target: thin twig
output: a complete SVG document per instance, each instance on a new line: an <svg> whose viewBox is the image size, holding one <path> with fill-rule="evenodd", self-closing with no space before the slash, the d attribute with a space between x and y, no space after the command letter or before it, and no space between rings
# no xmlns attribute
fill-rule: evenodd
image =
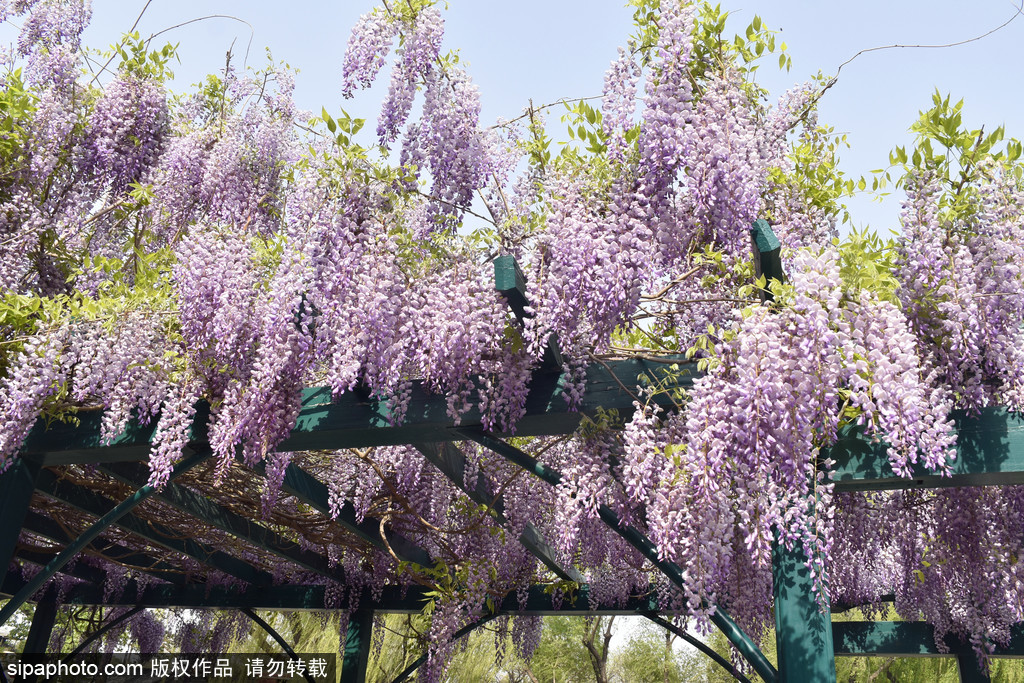
<svg viewBox="0 0 1024 683"><path fill-rule="evenodd" d="M145 13L153 0L147 0L147 1L127 33L130 34L135 30L142 17ZM116 49L104 64L100 67L99 72L95 74L93 79L90 82L90 86L98 78L100 74L106 71L108 66L117 54ZM123 38L119 46L124 44Z"/></svg>
<svg viewBox="0 0 1024 683"><path fill-rule="evenodd" d="M1015 12L1010 18L998 26L980 35L967 39L950 43L940 44L893 44L862 49L838 66L834 75L811 102L807 106L799 117L795 120L794 124L805 119L806 115L817 103L825 93L836 84L842 68L849 64L862 55L872 52L894 49L940 49L960 46L981 40L1004 28L1017 19L1024 11L1024 0L1021 0L1020 6L1015 6Z"/></svg>
<svg viewBox="0 0 1024 683"><path fill-rule="evenodd" d="M641 298L647 300L652 300L659 299L676 286L680 284L693 275L700 271L703 266L697 266L676 278L657 293L652 295L642 295Z"/></svg>
<svg viewBox="0 0 1024 683"><path fill-rule="evenodd" d="M526 118L533 118L534 112L550 108L560 104L567 104L571 102L578 102L603 99L603 96L589 96L578 98L562 98L551 103L534 107L531 102L527 112L512 119L490 126L489 130L505 127L513 123Z"/></svg>
<svg viewBox="0 0 1024 683"><path fill-rule="evenodd" d="M219 18L230 19L246 25L250 30L250 35L243 63L243 68L247 66L247 61L252 42L254 38L254 27L248 22L236 16L220 14L212 14L193 19L174 25L152 34L147 38L146 43L147 49L150 42L157 37L172 30L205 20Z"/></svg>

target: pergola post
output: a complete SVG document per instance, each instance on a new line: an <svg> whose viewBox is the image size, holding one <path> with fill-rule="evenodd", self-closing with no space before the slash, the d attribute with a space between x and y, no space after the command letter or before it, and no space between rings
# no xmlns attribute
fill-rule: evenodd
<svg viewBox="0 0 1024 683"><path fill-rule="evenodd" d="M372 632L374 613L372 609L359 609L352 614L347 627L346 640L343 656L340 683L365 683L369 657L372 640Z"/></svg>
<svg viewBox="0 0 1024 683"><path fill-rule="evenodd" d="M957 659L959 672L959 679L960 683L990 683L991 677L983 671L973 651L958 653Z"/></svg>
<svg viewBox="0 0 1024 683"><path fill-rule="evenodd" d="M52 631L55 623L58 607L54 588L52 586L45 591L37 604L22 654L46 654Z"/></svg>
<svg viewBox="0 0 1024 683"><path fill-rule="evenodd" d="M832 683L836 682L836 672L831 617L826 595L822 605L816 600L814 583L810 576L805 551L796 546L789 550L777 541L773 548L773 584L779 681L785 683L808 681Z"/></svg>
<svg viewBox="0 0 1024 683"><path fill-rule="evenodd" d="M40 461L23 457L16 460L0 477L0 586L7 575L8 568L15 554L15 548L24 523L31 499L41 467Z"/></svg>

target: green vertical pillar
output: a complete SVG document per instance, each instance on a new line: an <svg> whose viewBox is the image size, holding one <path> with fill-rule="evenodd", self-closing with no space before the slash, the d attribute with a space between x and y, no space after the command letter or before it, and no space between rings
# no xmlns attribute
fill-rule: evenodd
<svg viewBox="0 0 1024 683"><path fill-rule="evenodd" d="M41 467L39 462L20 457L0 477L0 586L6 577L9 565L14 556L15 547L22 528Z"/></svg>
<svg viewBox="0 0 1024 683"><path fill-rule="evenodd" d="M780 542L773 546L773 582L779 678L780 683L833 683L837 681L830 609L821 610L815 596L814 587L806 563L806 556L802 548L787 550Z"/></svg>
<svg viewBox="0 0 1024 683"><path fill-rule="evenodd" d="M836 673L831 618L826 595L824 612L820 609L806 562L807 558L802 548L787 549L777 541L773 546L773 582L779 681L783 683L835 683ZM755 275L766 278L768 286L773 281L786 282L781 262L781 244L766 220L757 218L750 231L754 256ZM764 302L774 301L774 295L769 286L761 295Z"/></svg>
<svg viewBox="0 0 1024 683"><path fill-rule="evenodd" d="M340 683L365 683L372 638L373 611L369 609L360 609L351 615L347 629Z"/></svg>
<svg viewBox="0 0 1024 683"><path fill-rule="evenodd" d="M979 664L976 655L972 652L966 652L957 655L960 683L990 683L991 679L989 675L984 672Z"/></svg>

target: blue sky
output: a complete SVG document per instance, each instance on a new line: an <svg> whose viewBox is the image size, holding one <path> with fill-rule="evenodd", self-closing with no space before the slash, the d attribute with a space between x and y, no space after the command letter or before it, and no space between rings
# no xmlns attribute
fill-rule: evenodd
<svg viewBox="0 0 1024 683"><path fill-rule="evenodd" d="M948 49L896 49L867 53L843 68L839 81L821 100L821 120L848 134L851 148L843 153L843 169L854 178L886 165L890 148L912 141L906 131L936 89L966 99L965 120L972 127L1006 125L1008 135L1024 138L1024 92L1018 68L1020 45L1024 44L1024 17L981 41ZM622 0L517 0L513 2L450 0L446 18L446 47L458 47L482 95L484 124L518 115L531 98L537 104L600 93L604 72L631 30L631 11ZM345 103L340 96L340 68L351 25L373 6L372 0L265 2L234 0L153 0L138 26L143 36L209 14L235 15L252 26L218 17L170 31L160 39L181 43L176 90L223 66L225 53L233 41L237 64L250 41L248 64L258 66L264 62L264 48L269 46L275 59L299 68L296 96L300 106L318 113L322 105L334 113L343 106L354 116L375 120L380 90ZM828 74L861 49L890 44L936 44L960 41L983 33L1006 21L1017 10L1009 0L979 0L969 4L948 0L861 0L855 3L814 0L725 0L722 6L733 14L734 30L741 31L757 13L770 28L780 29L794 62L791 72L781 72L767 60L758 76L776 95L820 70ZM137 0L94 0L94 19L86 38L90 46L107 46L130 27L146 2ZM891 199L881 204L860 196L849 202L854 222L884 232L898 225L898 202Z"/></svg>

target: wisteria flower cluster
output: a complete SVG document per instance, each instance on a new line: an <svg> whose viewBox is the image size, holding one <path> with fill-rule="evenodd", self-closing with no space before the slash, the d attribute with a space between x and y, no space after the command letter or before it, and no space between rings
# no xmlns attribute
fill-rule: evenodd
<svg viewBox="0 0 1024 683"><path fill-rule="evenodd" d="M188 485L220 484L241 471L261 478L263 518L301 520L287 531L303 551L323 554L344 583L277 561L272 581L322 581L328 610L415 583L437 589L426 633L427 680L441 680L454 633L509 595L525 601L529 587L569 576L586 580L594 604L619 605L653 587L660 604L703 625L721 608L757 638L770 631L773 545L804 552L822 605L831 599L878 609L888 599L906 619L923 618L968 640L984 658L1021 618L1024 497L1017 486L861 494L835 493L828 450L849 429L882 444L893 473L949 472L956 450L950 411L1024 407L1024 247L1019 230L1024 213L1020 162L988 145L969 147L956 174L935 157L905 165L902 235L861 274L835 231L845 186L835 164L836 137L816 120L822 82L796 87L772 106L750 77L752 55L771 50L759 21L746 35L756 51L722 38L718 9L681 0L642 3L640 36L614 58L597 105L569 105L575 143L554 152L543 105L488 128L481 124L480 95L463 63L444 51L444 17L435 2L387 3L359 19L340 67L344 97L369 86L390 66L390 84L369 143L359 136L355 119L310 121L293 103L294 74L277 64L241 75L230 65L189 95L172 96L163 81L159 53L136 55L96 80L81 73L80 35L89 17L86 3L41 0L0 4L0 17L23 16L18 72L1 73L4 110L13 118L0 143L0 474L16 462L26 438L39 420L102 409L102 440L111 441L133 422L153 428L149 483L164 488L185 453L209 445L216 465ZM393 426L404 423L416 392L441 396L449 424L515 435L542 373L561 373L556 412L584 405L588 367L629 355L661 361L670 379L688 355L703 371L686 392L619 378L635 401L632 414L597 413L573 436L517 438L517 446L560 477L553 487L476 443L422 444L317 452L284 450L312 386L325 401L373 401ZM206 613L165 626L142 613L111 634L153 649L173 634L185 649L217 647L239 626ZM326 514L363 528L360 540L325 542L310 512L280 490L300 463L326 482ZM784 284L755 281L749 227L758 217L772 218L783 243ZM494 289L493 260L514 254L525 276L526 309L516 310ZM626 528L651 540L661 561L679 565L675 585L618 534ZM518 618L511 639L525 657L537 646L539 621ZM181 566L211 587L249 583L182 558ZM142 576L100 563L109 597ZM416 544L436 563L428 568L399 560L395 537ZM552 553L542 563L518 540L541 536ZM262 551L238 543L234 550L256 563ZM200 539L212 547L225 537L214 529Z"/></svg>

